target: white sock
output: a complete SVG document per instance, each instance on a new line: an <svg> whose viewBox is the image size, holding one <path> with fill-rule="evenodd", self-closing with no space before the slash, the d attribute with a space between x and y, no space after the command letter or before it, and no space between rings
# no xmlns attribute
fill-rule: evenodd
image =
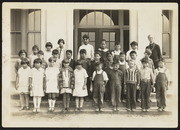
<svg viewBox="0 0 180 130"><path fill-rule="evenodd" d="M38 97L38 103L37 107L40 108L41 101L41 97Z"/></svg>
<svg viewBox="0 0 180 130"><path fill-rule="evenodd" d="M53 100L49 99L48 98L49 108L51 108L51 101Z"/></svg>
<svg viewBox="0 0 180 130"><path fill-rule="evenodd" d="M55 105L56 100L52 100L52 106L54 109Z"/></svg>

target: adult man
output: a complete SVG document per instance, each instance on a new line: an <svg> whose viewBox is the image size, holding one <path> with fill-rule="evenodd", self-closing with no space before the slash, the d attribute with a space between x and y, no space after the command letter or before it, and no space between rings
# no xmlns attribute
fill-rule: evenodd
<svg viewBox="0 0 180 130"><path fill-rule="evenodd" d="M158 68L158 62L161 58L162 57L159 45L158 46L155 42L154 44L154 37L152 35L148 35L148 39L150 42L148 46L147 45L146 49L150 49L152 52L152 53L150 57L152 59L154 63L155 69Z"/></svg>
<svg viewBox="0 0 180 130"><path fill-rule="evenodd" d="M80 51L81 49L85 49L86 51L86 58L90 58L92 61L94 58L94 47L93 46L89 44L89 36L85 34L84 36L83 34L83 40L84 44L79 47L78 54L78 60L80 57Z"/></svg>

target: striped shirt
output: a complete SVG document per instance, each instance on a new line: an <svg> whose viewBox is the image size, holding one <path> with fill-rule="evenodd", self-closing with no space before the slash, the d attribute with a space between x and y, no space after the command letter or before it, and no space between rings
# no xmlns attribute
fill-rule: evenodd
<svg viewBox="0 0 180 130"><path fill-rule="evenodd" d="M131 83L136 84L136 82L139 86L140 80L140 74L137 68L136 67L131 69L130 68L126 69L125 72L124 76L126 77L124 77L125 81L124 83L126 84L127 83Z"/></svg>

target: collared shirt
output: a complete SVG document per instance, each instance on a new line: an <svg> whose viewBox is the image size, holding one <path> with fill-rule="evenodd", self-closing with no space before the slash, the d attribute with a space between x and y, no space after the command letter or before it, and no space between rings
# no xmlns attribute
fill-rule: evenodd
<svg viewBox="0 0 180 130"><path fill-rule="evenodd" d="M93 73L92 80L93 82L96 74L96 73L97 72L97 74L102 74L103 76L104 81L108 81L109 80L106 72L102 70L98 71L95 71Z"/></svg>
<svg viewBox="0 0 180 130"><path fill-rule="evenodd" d="M168 80L169 81L171 81L170 76L169 70L165 67L161 68L159 67L156 69L155 70L154 74L155 72L154 76L155 74L155 79L156 77L157 76L159 72L164 73L165 73Z"/></svg>
<svg viewBox="0 0 180 130"><path fill-rule="evenodd" d="M142 64L140 60L139 59L135 59L137 60L134 60L137 68L138 69L140 70L142 68Z"/></svg>
<svg viewBox="0 0 180 130"><path fill-rule="evenodd" d="M109 50L107 48L103 49L99 48L98 50L100 51L107 52Z"/></svg>
<svg viewBox="0 0 180 130"><path fill-rule="evenodd" d="M81 49L85 49L86 51L86 58L90 58L92 61L94 58L94 48L91 44L87 44L87 45L84 44L80 46L78 52L78 59L80 59L80 51Z"/></svg>
<svg viewBox="0 0 180 130"><path fill-rule="evenodd" d="M144 80L148 80L152 79L154 82L154 77L152 69L151 69L147 67L146 68L142 67L139 71L140 71L141 80L146 79Z"/></svg>
<svg viewBox="0 0 180 130"><path fill-rule="evenodd" d="M127 62L124 60L123 62L119 61L120 66L121 65L125 65L126 69L127 68L129 67Z"/></svg>
<svg viewBox="0 0 180 130"><path fill-rule="evenodd" d="M115 54L116 55L120 55L121 51L122 50L117 50L119 51L115 50L112 52L113 58Z"/></svg>

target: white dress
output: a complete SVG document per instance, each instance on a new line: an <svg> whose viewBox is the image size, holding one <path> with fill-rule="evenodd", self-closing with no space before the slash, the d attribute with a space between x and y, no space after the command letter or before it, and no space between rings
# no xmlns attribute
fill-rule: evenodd
<svg viewBox="0 0 180 130"><path fill-rule="evenodd" d="M44 73L44 69L40 68L39 69L38 71L36 68L32 68L31 74L32 80L32 87L31 96L40 96L40 97L44 96L43 85L43 78L45 77Z"/></svg>
<svg viewBox="0 0 180 130"><path fill-rule="evenodd" d="M58 79L59 69L56 67L49 67L45 70L46 82L46 93L59 93L58 84Z"/></svg>
<svg viewBox="0 0 180 130"><path fill-rule="evenodd" d="M48 61L51 56L52 58L52 51L44 51L44 59L48 64L49 62Z"/></svg>
<svg viewBox="0 0 180 130"><path fill-rule="evenodd" d="M33 68L33 63L36 58L38 58L38 56L33 54L32 53L29 57L30 61L30 67Z"/></svg>
<svg viewBox="0 0 180 130"><path fill-rule="evenodd" d="M87 85L86 87L83 91L83 89L85 78L89 77L88 76L86 71L83 67L81 70L76 69L74 70L75 82L75 89L73 91L73 96L78 97L84 97L88 95L87 89Z"/></svg>
<svg viewBox="0 0 180 130"><path fill-rule="evenodd" d="M25 69L24 70L22 66L18 71L19 81L19 85L18 92L21 93L29 93L29 88L28 90L29 86L29 79L31 72L31 71L30 67L28 67Z"/></svg>

